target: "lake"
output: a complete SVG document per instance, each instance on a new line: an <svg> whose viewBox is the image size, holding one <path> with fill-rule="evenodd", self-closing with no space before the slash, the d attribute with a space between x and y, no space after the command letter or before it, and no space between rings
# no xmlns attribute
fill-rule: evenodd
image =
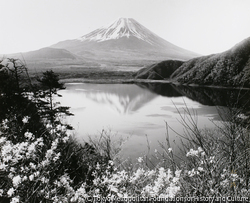
<svg viewBox="0 0 250 203"><path fill-rule="evenodd" d="M176 151L178 147L179 139L178 133L183 134L184 127L180 122L182 115L188 121L188 117L185 112L188 107L199 128L214 128L215 124L219 124L222 116L227 110L226 106L239 106L246 101L248 101L249 95L247 91L241 91L243 96L239 97L239 90L227 89L180 86L171 84L149 83L127 84L101 84L79 83L66 83L66 89L58 91L62 96L59 100L63 106L69 106L71 112L75 115L67 118L67 122L73 126L76 138L79 142L88 141L90 137L99 137L103 131L112 134L114 140L122 138L127 140L122 146L121 157L125 159L129 158L133 160L146 154L153 154L155 150L161 150L159 143L165 143L167 131L166 128L166 123L173 129L168 131L170 140L173 150ZM218 107L222 113L218 114Z"/></svg>

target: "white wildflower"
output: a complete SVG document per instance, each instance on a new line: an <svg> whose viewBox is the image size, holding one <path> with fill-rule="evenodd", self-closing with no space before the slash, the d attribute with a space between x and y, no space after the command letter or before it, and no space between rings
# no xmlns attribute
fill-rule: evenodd
<svg viewBox="0 0 250 203"><path fill-rule="evenodd" d="M53 159L54 162L56 162L59 158L61 154L60 152L58 153L57 153Z"/></svg>
<svg viewBox="0 0 250 203"><path fill-rule="evenodd" d="M146 185L142 190L142 195L144 196L148 196L146 195L152 196L152 197L156 195L153 189L152 185Z"/></svg>
<svg viewBox="0 0 250 203"><path fill-rule="evenodd" d="M232 181L236 181L238 179L238 175L236 173L232 173L231 175Z"/></svg>
<svg viewBox="0 0 250 203"><path fill-rule="evenodd" d="M147 172L146 176L150 176L148 177L155 175L156 171L155 170L151 170Z"/></svg>
<svg viewBox="0 0 250 203"><path fill-rule="evenodd" d="M31 143L28 148L28 154L30 154L30 155L34 153L36 151L36 147L35 143Z"/></svg>
<svg viewBox="0 0 250 203"><path fill-rule="evenodd" d="M56 129L52 128L51 128L50 132L49 130L50 134L55 134L56 133Z"/></svg>
<svg viewBox="0 0 250 203"><path fill-rule="evenodd" d="M9 179L11 179L15 176L14 175L13 173L9 173L8 176Z"/></svg>
<svg viewBox="0 0 250 203"><path fill-rule="evenodd" d="M30 164L29 164L32 169L36 169L36 165L34 163L30 162Z"/></svg>
<svg viewBox="0 0 250 203"><path fill-rule="evenodd" d="M28 122L30 118L29 116L25 116L22 120L22 121L24 124L28 123Z"/></svg>
<svg viewBox="0 0 250 203"><path fill-rule="evenodd" d="M6 119L2 121L2 128L6 130L9 129L8 124L7 126L8 120L9 119Z"/></svg>
<svg viewBox="0 0 250 203"><path fill-rule="evenodd" d="M0 198L2 196L4 191L2 190L4 189L0 189Z"/></svg>
<svg viewBox="0 0 250 203"><path fill-rule="evenodd" d="M53 151L54 150L51 149L47 150L45 157L48 159L50 159L53 153Z"/></svg>
<svg viewBox="0 0 250 203"><path fill-rule="evenodd" d="M3 157L3 161L6 162L7 162L11 161L13 157L10 155L6 155L8 156Z"/></svg>
<svg viewBox="0 0 250 203"><path fill-rule="evenodd" d="M190 149L190 151L186 154L187 158L189 156L198 156L198 150L196 150Z"/></svg>
<svg viewBox="0 0 250 203"><path fill-rule="evenodd" d="M54 127L50 124L47 124L46 127L47 128L51 128Z"/></svg>
<svg viewBox="0 0 250 203"><path fill-rule="evenodd" d="M69 140L70 136L68 135L62 138L62 139L65 144L68 140Z"/></svg>
<svg viewBox="0 0 250 203"><path fill-rule="evenodd" d="M18 197L14 197L12 198L10 203L19 203L19 198Z"/></svg>
<svg viewBox="0 0 250 203"><path fill-rule="evenodd" d="M6 137L0 137L0 144L4 143L6 141Z"/></svg>
<svg viewBox="0 0 250 203"><path fill-rule="evenodd" d="M172 183L170 185L166 190L166 194L168 194L167 197L172 198L174 198L179 191L180 191L180 187L175 185Z"/></svg>
<svg viewBox="0 0 250 203"><path fill-rule="evenodd" d="M27 176L24 176L22 179L22 181L26 181L28 179Z"/></svg>
<svg viewBox="0 0 250 203"><path fill-rule="evenodd" d="M95 194L99 194L100 193L100 189L98 188L96 189L95 190Z"/></svg>
<svg viewBox="0 0 250 203"><path fill-rule="evenodd" d="M42 183L48 183L49 181L50 180L44 177L42 177L41 180Z"/></svg>
<svg viewBox="0 0 250 203"><path fill-rule="evenodd" d="M16 168L12 167L9 169L11 170L9 171L14 173L16 170Z"/></svg>
<svg viewBox="0 0 250 203"><path fill-rule="evenodd" d="M61 187L62 186L61 182L60 182L56 180L54 181L54 185L58 186L56 187Z"/></svg>
<svg viewBox="0 0 250 203"><path fill-rule="evenodd" d="M7 192L8 197L14 196L13 195L15 191L14 188L10 188Z"/></svg>
<svg viewBox="0 0 250 203"><path fill-rule="evenodd" d="M145 172L143 168L138 168L136 172L135 171L133 175L130 179L130 182L135 183L135 181L139 179Z"/></svg>
<svg viewBox="0 0 250 203"><path fill-rule="evenodd" d="M143 158L141 157L139 157L138 160L139 163L142 163L143 162Z"/></svg>
<svg viewBox="0 0 250 203"><path fill-rule="evenodd" d="M109 162L109 165L113 166L114 164L115 163L111 160L109 160L108 164Z"/></svg>
<svg viewBox="0 0 250 203"><path fill-rule="evenodd" d="M54 150L56 149L59 142L59 139L58 138L56 139L52 142L51 149Z"/></svg>
<svg viewBox="0 0 250 203"><path fill-rule="evenodd" d="M10 154L13 148L13 147L9 141L8 142L7 141L3 147L2 145L1 153L2 157L5 157Z"/></svg>
<svg viewBox="0 0 250 203"><path fill-rule="evenodd" d="M41 166L44 167L48 165L49 165L49 160L47 158L45 161L44 159L41 163Z"/></svg>
<svg viewBox="0 0 250 203"><path fill-rule="evenodd" d="M209 163L214 163L215 162L214 159L216 157L213 156L209 158Z"/></svg>
<svg viewBox="0 0 250 203"><path fill-rule="evenodd" d="M83 183L79 189L78 188L76 192L78 195L85 196L86 194L85 186Z"/></svg>
<svg viewBox="0 0 250 203"><path fill-rule="evenodd" d="M56 126L56 130L58 131L61 131L62 129L62 124L61 126L60 124Z"/></svg>
<svg viewBox="0 0 250 203"><path fill-rule="evenodd" d="M118 191L118 190L114 185L110 185L109 187L110 191L117 193Z"/></svg>
<svg viewBox="0 0 250 203"><path fill-rule="evenodd" d="M168 148L168 152L171 153L173 151L172 148Z"/></svg>
<svg viewBox="0 0 250 203"><path fill-rule="evenodd" d="M29 176L29 180L32 181L34 180L34 175L33 174Z"/></svg>
<svg viewBox="0 0 250 203"><path fill-rule="evenodd" d="M60 180L61 184L65 186L69 185L70 180L67 174L64 174L64 175L60 177Z"/></svg>
<svg viewBox="0 0 250 203"><path fill-rule="evenodd" d="M175 174L176 177L180 177L182 170L177 170L176 169Z"/></svg>
<svg viewBox="0 0 250 203"><path fill-rule="evenodd" d="M198 151L199 153L203 152L203 149L200 147L198 147Z"/></svg>
<svg viewBox="0 0 250 203"><path fill-rule="evenodd" d="M34 174L35 177L38 177L40 174L39 170L38 172L37 170Z"/></svg>
<svg viewBox="0 0 250 203"><path fill-rule="evenodd" d="M4 164L5 163L0 163L0 170L6 171L4 170L6 170L8 165Z"/></svg>
<svg viewBox="0 0 250 203"><path fill-rule="evenodd" d="M201 172L205 170L201 167L196 168L199 169L197 170Z"/></svg>
<svg viewBox="0 0 250 203"><path fill-rule="evenodd" d="M44 145L43 140L43 138L38 138L36 141L37 145L41 146L42 147Z"/></svg>
<svg viewBox="0 0 250 203"><path fill-rule="evenodd" d="M197 171L196 172L194 168L190 171L188 171L188 173L189 177L193 177L194 175L199 174Z"/></svg>
<svg viewBox="0 0 250 203"><path fill-rule="evenodd" d="M100 170L101 169L100 166L99 161L96 165L96 170Z"/></svg>
<svg viewBox="0 0 250 203"><path fill-rule="evenodd" d="M15 187L19 187L17 186L21 183L22 179L20 176L21 175L18 175L14 177L13 178L12 180L14 188Z"/></svg>
<svg viewBox="0 0 250 203"><path fill-rule="evenodd" d="M30 132L25 132L24 137L25 135L25 139L26 138L29 140L33 140L34 139L34 135Z"/></svg>
<svg viewBox="0 0 250 203"><path fill-rule="evenodd" d="M93 184L96 186L99 185L100 180L101 179L97 178L93 180Z"/></svg>

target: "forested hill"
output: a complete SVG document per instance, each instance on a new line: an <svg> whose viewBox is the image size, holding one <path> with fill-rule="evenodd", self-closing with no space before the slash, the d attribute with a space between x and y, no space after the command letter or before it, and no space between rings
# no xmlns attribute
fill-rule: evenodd
<svg viewBox="0 0 250 203"><path fill-rule="evenodd" d="M156 64L144 70L144 75L142 70L138 71L135 77L138 78L159 79L161 78L154 78L155 75L161 74L162 70L161 69L167 69L173 72L167 77L162 77L165 79L171 79L171 80L186 84L212 85L227 86L241 86L250 87L250 37L233 46L234 47L222 53L205 56L200 57L192 59L183 63L177 63L180 65L176 67L176 62L174 63L175 67L171 67L171 63L161 63L161 68L159 68ZM157 74L152 74L152 72L156 72ZM167 66L164 64L168 64ZM148 73L151 72L151 74Z"/></svg>

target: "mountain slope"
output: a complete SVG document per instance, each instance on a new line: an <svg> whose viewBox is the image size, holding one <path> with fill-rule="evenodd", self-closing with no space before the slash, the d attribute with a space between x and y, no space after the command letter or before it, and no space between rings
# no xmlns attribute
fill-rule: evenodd
<svg viewBox="0 0 250 203"><path fill-rule="evenodd" d="M205 56L200 57L192 59L184 63L178 67L173 67L173 64L167 62L168 66L161 66L159 62L160 69L168 69L175 70L171 75L163 78L170 78L175 81L182 83L190 84L209 85L232 86L243 86L250 87L250 37L237 44L232 48L222 53ZM147 74L150 72L155 71L155 67L151 67L143 74ZM135 76L140 78L144 77L139 70ZM164 72L158 68L158 73L159 71ZM156 78L149 78L150 79L158 79Z"/></svg>
<svg viewBox="0 0 250 203"><path fill-rule="evenodd" d="M79 57L73 54L67 50L63 49L60 49L47 47L38 50L27 52L19 54L20 53L6 55L9 58L18 58L28 60L47 60L45 59L54 60L67 60L71 59L71 60L79 58Z"/></svg>
<svg viewBox="0 0 250 203"><path fill-rule="evenodd" d="M191 83L209 85L238 86L250 86L250 37L249 37L236 45L229 50L222 53L194 59L189 61L185 63L176 70L171 76L173 78L179 82L184 83Z"/></svg>
<svg viewBox="0 0 250 203"><path fill-rule="evenodd" d="M144 59L148 60L157 59L174 59L185 60L199 56L197 54L181 48L161 38L139 23L133 19L129 18L121 18L116 21L110 25L97 29L92 32L81 37L77 39L63 41L51 46L55 48L61 48L66 49L77 55L85 56L86 52L92 52L92 55L98 57L108 57L114 59Z"/></svg>
<svg viewBox="0 0 250 203"><path fill-rule="evenodd" d="M165 78L169 78L172 74L175 71L184 63L183 61L171 60L166 60L168 61L163 61L159 63L154 64L144 68L140 69L134 76L139 79L149 79L160 80Z"/></svg>

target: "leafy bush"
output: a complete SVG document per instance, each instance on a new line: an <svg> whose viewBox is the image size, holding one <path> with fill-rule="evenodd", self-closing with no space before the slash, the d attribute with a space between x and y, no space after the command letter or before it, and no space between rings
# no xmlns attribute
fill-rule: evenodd
<svg viewBox="0 0 250 203"><path fill-rule="evenodd" d="M167 138L167 144L160 143L163 149L163 153L156 152L159 162L154 168L147 168L147 157L139 157L138 162L129 167L125 167L118 162L116 155L119 151L119 141L117 149L106 131L102 132L101 137L98 141L92 140L84 145L78 143L69 132L69 127L61 122L59 111L53 112L60 107L53 106L52 94L56 94L57 88L52 92L45 90L44 95L48 95L49 102L42 102L41 98L37 98L37 93L26 92L19 87L10 91L5 88L1 89L0 101L4 103L2 111L0 127L0 202L77 202L109 200L123 201L137 198L141 201L148 201L160 198L170 200L179 197L220 197L224 196L239 197L250 197L250 139L249 124L241 119L245 119L236 108L231 110L227 120L213 130L200 130L189 109L184 110L184 115L179 112L186 134L180 136L184 138L182 149L183 155L181 161L176 157ZM51 116L44 116L43 111L44 105L49 105L49 112ZM9 77L4 84L8 86ZM11 102L6 104L6 100Z"/></svg>

